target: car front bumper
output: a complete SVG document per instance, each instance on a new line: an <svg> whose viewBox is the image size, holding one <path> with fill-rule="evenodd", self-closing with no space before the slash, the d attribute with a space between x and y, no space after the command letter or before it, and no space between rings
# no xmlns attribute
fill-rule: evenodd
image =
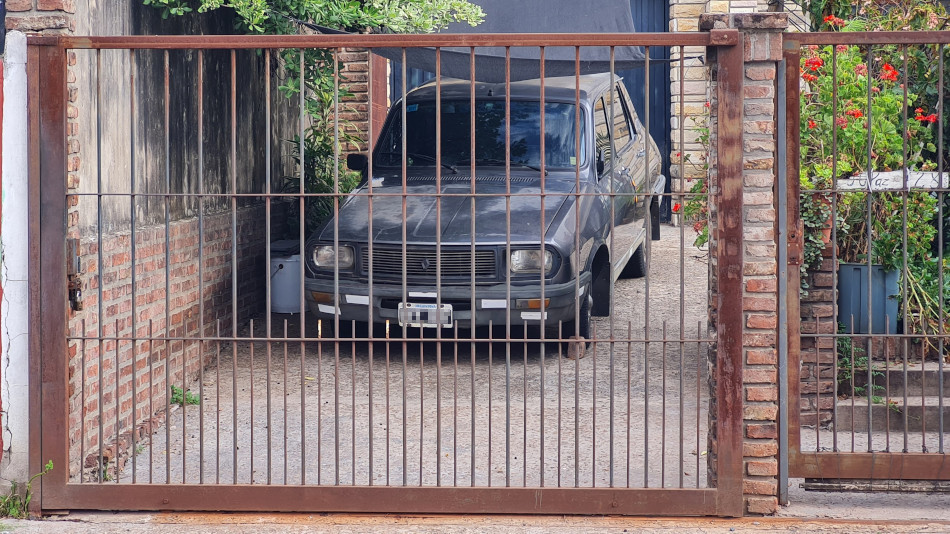
<svg viewBox="0 0 950 534"><path fill-rule="evenodd" d="M473 288L469 286L442 285L440 303L453 305L453 322L463 329L471 328L474 315L474 326L505 325L509 320L511 325L543 325L547 328L557 328L559 322L566 324L576 318L576 304L586 293L590 283L590 273L582 273L579 282L574 280L561 284L545 284L543 294L546 303L543 312L538 304L542 296L541 285L513 285L509 288L504 284L474 287L474 314L472 307ZM340 279L336 291L332 280L307 278L305 284L308 310L322 318L339 317L341 321L349 321L399 324L398 303L435 304L437 292L435 286L408 286L404 289L400 284L382 283L374 284L371 298L368 283Z"/></svg>

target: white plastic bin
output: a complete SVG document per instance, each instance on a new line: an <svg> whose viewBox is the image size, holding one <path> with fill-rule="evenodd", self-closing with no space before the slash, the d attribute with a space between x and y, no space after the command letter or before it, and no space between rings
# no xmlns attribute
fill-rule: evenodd
<svg viewBox="0 0 950 534"><path fill-rule="evenodd" d="M301 266L300 255L294 255L287 257L272 257L270 266L271 284L271 311L277 313L300 313L301 281Z"/></svg>

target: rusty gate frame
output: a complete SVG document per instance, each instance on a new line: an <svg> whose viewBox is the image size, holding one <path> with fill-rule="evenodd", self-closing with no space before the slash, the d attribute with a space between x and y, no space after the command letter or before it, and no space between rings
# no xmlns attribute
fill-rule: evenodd
<svg viewBox="0 0 950 534"><path fill-rule="evenodd" d="M822 479L889 480L950 480L950 456L945 454L918 452L866 452L802 451L800 418L801 412L800 374L802 361L800 347L801 320L799 295L800 279L799 267L803 260L803 227L799 203L800 185L798 177L800 173L800 63L802 46L814 45L950 44L950 32L921 31L917 32L857 32L785 33L783 54L785 70L786 113L785 134L788 141L787 173L787 216L788 226L787 287L786 302L788 322L788 361L787 365L788 417L788 476L794 478Z"/></svg>
<svg viewBox="0 0 950 534"><path fill-rule="evenodd" d="M68 466L67 410L68 396L67 328L66 238L66 157L67 49L205 49L389 47L575 46L718 46L719 136L717 155L720 180L718 254L719 280L716 381L718 487L698 489L629 488L297 486L163 484L145 485L106 484L86 485L68 483L68 469L55 469L35 482L34 512L66 509L387 512L394 513L467 513L693 515L742 516L743 507L742 315L742 286L742 98L743 50L738 30L715 30L711 32L614 34L356 35L284 36L30 37L28 50L30 267L37 280L30 285L30 433L29 472L38 472L48 459L58 466Z"/></svg>

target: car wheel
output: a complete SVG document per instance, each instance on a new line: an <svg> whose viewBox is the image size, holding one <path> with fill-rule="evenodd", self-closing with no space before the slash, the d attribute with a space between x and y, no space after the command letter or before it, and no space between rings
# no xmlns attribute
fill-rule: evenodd
<svg viewBox="0 0 950 534"><path fill-rule="evenodd" d="M621 273L621 277L626 278L641 278L645 276L647 272L648 264L645 247L645 243L641 243L631 257Z"/></svg>
<svg viewBox="0 0 950 534"><path fill-rule="evenodd" d="M562 338L566 340L578 335L589 342L591 338L591 333L590 329L591 321L592 296L590 287L588 285L580 302L579 316L577 323L573 320L564 323L561 334Z"/></svg>

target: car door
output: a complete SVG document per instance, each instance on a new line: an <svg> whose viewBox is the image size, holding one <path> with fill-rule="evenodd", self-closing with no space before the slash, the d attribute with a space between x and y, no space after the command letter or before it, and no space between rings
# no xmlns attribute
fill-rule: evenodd
<svg viewBox="0 0 950 534"><path fill-rule="evenodd" d="M627 259L642 236L643 224L642 206L643 202L641 190L645 181L643 177L643 140L630 113L629 103L619 81L607 96L613 146L612 168L608 175L611 185L614 228L611 256L615 274L624 266L620 264Z"/></svg>

